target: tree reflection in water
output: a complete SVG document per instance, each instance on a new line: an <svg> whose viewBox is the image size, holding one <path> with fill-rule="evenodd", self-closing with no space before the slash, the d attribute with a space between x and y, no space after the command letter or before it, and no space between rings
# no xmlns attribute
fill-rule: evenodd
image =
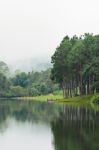
<svg viewBox="0 0 99 150"><path fill-rule="evenodd" d="M54 147L55 150L99 150L99 115L98 111L96 111L90 108L69 106L61 104L48 103L44 102L33 102L13 101L0 101L0 132L4 132L7 128L8 122L7 122L9 118L14 118L17 122L21 122L24 124L25 121L33 123L38 123L50 124L53 137L53 141Z"/></svg>
<svg viewBox="0 0 99 150"><path fill-rule="evenodd" d="M55 120L51 122L51 126L53 135L54 141L55 150L91 150L99 150L99 115L97 112L90 109L84 108L77 108L66 106L64 106L63 110L64 111L60 113L60 117Z"/></svg>
<svg viewBox="0 0 99 150"><path fill-rule="evenodd" d="M27 101L23 102L25 101L13 101L7 100L9 101L0 101L0 129L1 129L5 127L6 127L8 118L13 118L17 121L23 122L28 121L32 123L33 122L37 123L38 122L42 122L47 124L48 123L52 120L60 114L58 113L62 110L62 106L60 105L53 104L44 102Z"/></svg>

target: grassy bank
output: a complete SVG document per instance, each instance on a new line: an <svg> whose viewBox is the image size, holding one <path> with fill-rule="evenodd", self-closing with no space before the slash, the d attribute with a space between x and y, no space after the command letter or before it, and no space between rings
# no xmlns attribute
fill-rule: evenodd
<svg viewBox="0 0 99 150"><path fill-rule="evenodd" d="M82 103L80 104L89 103L90 102L93 96L94 95L82 96L78 96L66 99L64 99L62 95L55 95L51 94L49 95L45 95L44 97L44 95L33 97L21 97L22 100L31 100L46 101L53 101L58 102L73 103Z"/></svg>
<svg viewBox="0 0 99 150"><path fill-rule="evenodd" d="M50 94L48 95L44 95L32 97L22 97L19 99L28 100L32 100L45 101L58 101L56 100L61 101L61 100L64 101L64 100L62 95L56 95Z"/></svg>
<svg viewBox="0 0 99 150"><path fill-rule="evenodd" d="M97 111L99 111L99 104L97 102L93 101L95 96L96 99L97 95L98 95L99 98L99 94L83 96L78 96L66 99L64 99L62 95L58 95L48 94L50 95L45 95L44 97L44 95L33 97L18 97L13 99L17 100L16 99L24 101L28 102L26 101L40 101L45 102L43 101L47 102L51 102L51 103L53 102L62 104L71 105L77 107L81 106L83 107L92 108Z"/></svg>
<svg viewBox="0 0 99 150"><path fill-rule="evenodd" d="M43 96L29 97L22 97L21 100L25 100L26 101L30 100L33 101L33 100L42 101L54 102L63 103L67 105L80 106L91 107L95 107L96 109L96 107L97 106L97 107L96 111L97 110L99 110L99 104L98 107L97 104L96 105L96 106L94 105L96 104L94 104L92 100L95 95L89 95L85 96L87 95L83 96L78 96L66 99L64 99L62 95L54 95L50 94L50 95ZM98 93L97 95L99 95Z"/></svg>

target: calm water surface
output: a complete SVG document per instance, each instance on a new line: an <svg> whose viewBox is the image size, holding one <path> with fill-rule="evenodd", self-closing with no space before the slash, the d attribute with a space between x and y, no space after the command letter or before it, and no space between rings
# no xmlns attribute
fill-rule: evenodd
<svg viewBox="0 0 99 150"><path fill-rule="evenodd" d="M0 101L0 149L3 150L99 150L99 114L98 109L94 109L85 107L79 107L69 106L61 104L48 103L44 102L31 102L11 101Z"/></svg>

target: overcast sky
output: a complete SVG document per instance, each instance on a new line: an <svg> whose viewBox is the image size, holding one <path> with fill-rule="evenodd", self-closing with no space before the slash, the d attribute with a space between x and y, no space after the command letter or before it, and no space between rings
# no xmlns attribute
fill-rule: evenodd
<svg viewBox="0 0 99 150"><path fill-rule="evenodd" d="M94 33L95 34L99 34L99 0L0 0L0 60L3 60L7 62L10 62L14 60L21 59L28 57L34 57L38 55L40 56L45 55L43 56L48 57L52 55L55 49L65 35L67 35L71 36L75 34L80 35L86 32Z"/></svg>

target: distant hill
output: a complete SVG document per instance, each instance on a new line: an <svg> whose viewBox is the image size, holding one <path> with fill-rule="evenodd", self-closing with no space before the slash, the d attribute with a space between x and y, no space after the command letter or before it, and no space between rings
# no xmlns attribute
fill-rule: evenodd
<svg viewBox="0 0 99 150"><path fill-rule="evenodd" d="M51 67L52 65L51 64L51 60L49 60L49 59L44 57L40 58L35 58L37 57L33 58L28 58L21 60L16 61L10 64L9 65L10 70L13 72L17 71L15 70L25 71L23 72L28 72L33 70L34 71L38 71L45 70Z"/></svg>

